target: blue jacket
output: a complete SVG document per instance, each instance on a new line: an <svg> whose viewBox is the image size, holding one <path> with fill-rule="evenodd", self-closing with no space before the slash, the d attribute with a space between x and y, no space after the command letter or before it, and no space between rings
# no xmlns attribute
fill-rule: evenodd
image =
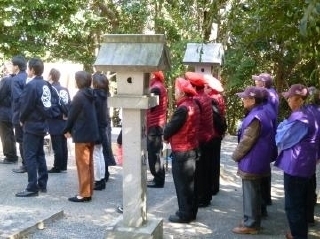
<svg viewBox="0 0 320 239"><path fill-rule="evenodd" d="M283 148L278 157L274 165L282 169L286 173L290 175L309 178L315 173L316 167L316 162L319 156L320 131L319 127L320 123L320 114L319 107L312 105L306 105L308 106L303 106L300 110L293 112L287 120L287 124L290 124L296 121L303 123L307 128L307 134L305 130L292 132L288 137L283 137L282 140L284 141L293 138L299 138L301 139L289 148ZM286 145L286 142L280 142L279 140L278 144ZM304 134L299 137L300 133Z"/></svg>
<svg viewBox="0 0 320 239"><path fill-rule="evenodd" d="M48 92L49 88L44 86L47 86L47 82L43 78L42 76L35 76L29 83L25 85L20 98L20 121L23 125L23 131L29 133L39 135L45 135L48 131L48 125L46 119L41 111L41 110L47 102L52 100L48 96Z"/></svg>
<svg viewBox="0 0 320 239"><path fill-rule="evenodd" d="M49 133L51 135L62 135L63 133L63 131L66 125L66 120L62 113L61 112L61 116L55 119L48 119ZM61 86L59 82L53 82L52 85L57 91L59 93L60 99L66 105L70 108L71 102L70 95L68 89L62 86Z"/></svg>
<svg viewBox="0 0 320 239"><path fill-rule="evenodd" d="M25 71L20 71L18 74L13 77L12 82L11 90L12 106L13 114L12 119L12 123L15 125L21 123L19 122L20 112L20 98L23 90L26 84L27 74Z"/></svg>
<svg viewBox="0 0 320 239"><path fill-rule="evenodd" d="M99 140L99 133L97 120L97 116L95 106L95 97L93 89L89 88L79 89L79 90L74 97L71 103L70 109L67 121L66 126L63 132L64 134L68 132L71 133L74 143L94 143Z"/></svg>
<svg viewBox="0 0 320 239"><path fill-rule="evenodd" d="M11 91L12 77L14 76L9 75L7 76L5 76L0 82L0 121L11 122L12 122L12 107L11 100L12 102L11 95Z"/></svg>

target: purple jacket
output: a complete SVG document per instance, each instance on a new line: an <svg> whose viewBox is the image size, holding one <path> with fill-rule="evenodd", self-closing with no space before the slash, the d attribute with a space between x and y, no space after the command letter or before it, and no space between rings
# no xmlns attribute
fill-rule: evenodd
<svg viewBox="0 0 320 239"><path fill-rule="evenodd" d="M318 158L319 151L320 131L319 127L320 123L320 115L319 108L314 105L308 105L303 107L298 111L293 112L288 119L288 123L295 121L300 121L306 124L308 128L308 133L296 144L290 148L282 151L276 160L275 165L281 169L286 173L293 176L306 177L311 177L315 173L316 167L316 162Z"/></svg>
<svg viewBox="0 0 320 239"><path fill-rule="evenodd" d="M270 173L270 161L273 156L275 144L274 139L274 135L273 124L265 109L261 105L252 109L246 117L244 118L240 134L240 139L242 136L244 131L252 121L254 119L259 119L261 126L261 130L260 135L257 141L252 148L239 162L238 167L240 171L258 176L263 175Z"/></svg>

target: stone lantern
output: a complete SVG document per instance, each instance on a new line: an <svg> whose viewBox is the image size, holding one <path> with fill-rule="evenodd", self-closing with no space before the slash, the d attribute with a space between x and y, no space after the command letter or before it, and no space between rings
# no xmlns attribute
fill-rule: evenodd
<svg viewBox="0 0 320 239"><path fill-rule="evenodd" d="M108 102L111 107L122 108L123 162L123 219L121 220L107 232L107 238L151 238L163 238L163 224L162 219L147 219L146 200L147 163L146 140L146 110L157 105L159 101L157 96L152 96L148 94L149 87L150 73L154 71L165 70L170 67L170 62L166 45L165 36L158 34L150 35L128 34L111 34L105 36L96 60L94 65L98 71L112 71L117 73L117 94L109 98Z"/></svg>
<svg viewBox="0 0 320 239"><path fill-rule="evenodd" d="M194 71L199 73L208 74L212 74L214 71L217 79L220 74L220 67L223 63L224 53L223 47L221 43L188 43L183 60L184 65L192 66L195 68Z"/></svg>

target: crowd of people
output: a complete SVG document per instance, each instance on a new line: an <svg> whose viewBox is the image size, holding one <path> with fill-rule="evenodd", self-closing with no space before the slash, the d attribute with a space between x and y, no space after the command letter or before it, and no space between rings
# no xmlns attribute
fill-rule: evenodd
<svg viewBox="0 0 320 239"><path fill-rule="evenodd" d="M48 173L61 173L67 171L68 157L67 138L71 137L75 145L75 158L78 175L79 190L76 195L67 199L72 202L91 202L94 190L104 190L109 177L108 166L115 164L111 149L110 128L110 119L108 109L109 83L107 77L98 71L92 75L84 70L75 73L75 82L78 90L71 101L68 89L60 85L60 71L52 68L46 81L43 76L44 64L40 58L32 58L27 62L23 56L14 56L11 61L5 65L6 72L0 83L0 137L2 142L4 158L1 163L8 164L17 163L18 158L16 143L18 143L22 165L12 171L16 173L28 173L28 181L26 189L17 193L16 197L30 197L47 192ZM238 131L238 144L231 157L238 165L238 175L242 178L243 201L243 217L239 225L231 230L238 234L257 234L261 228L261 219L268 216L267 206L272 204L271 195L271 165L273 164L284 171L285 210L290 229L285 238L308 238L308 225L314 222L314 207L316 200L316 166L320 149L320 95L317 89L307 87L301 84L294 84L282 95L291 110L290 116L278 125L279 97L272 85L273 80L270 74L263 73L252 76L253 84L237 95L243 102L244 116ZM150 79L149 93L159 97L159 104L147 110L147 146L149 169L154 179L146 183L149 188L163 188L165 184L165 169L162 151L164 142L171 145L172 172L177 198L178 210L168 218L172 223L188 223L197 219L198 207L208 207L214 195L218 194L220 189L220 157L221 143L225 132L217 117L225 118L226 109L221 82L210 74L189 72L176 79L174 95L176 107L168 120L168 96L165 77L162 71L152 72ZM54 163L52 168L48 171L43 147L44 135L50 134L54 156ZM52 117L44 113L51 105L54 92L59 96L59 101L67 109ZM118 138L118 144L121 150L122 131Z"/></svg>
<svg viewBox="0 0 320 239"><path fill-rule="evenodd" d="M319 91L310 89L302 84L293 84L288 91L281 93L282 97L287 101L291 113L283 122L277 123L279 102L279 98L272 85L272 79L269 74L263 73L252 77L255 82L255 86L247 87L244 91L237 94L242 100L245 113L238 135L238 144L231 158L238 163L238 175L242 178L243 200L243 219L239 226L235 227L232 232L242 234L257 234L261 228L261 219L268 215L266 205L272 205L270 190L271 186L271 172L270 163L284 171L285 211L290 230L285 234L286 238L308 238L308 226L314 224L314 207L317 201L315 177L316 165L319 158L320 128L319 130L320 120Z"/></svg>
<svg viewBox="0 0 320 239"><path fill-rule="evenodd" d="M261 229L261 219L268 216L267 205L272 205L271 194L271 164L285 171L284 172L285 210L290 230L285 234L286 238L308 238L308 226L314 224L314 207L316 203L316 165L319 158L320 142L320 118L319 91L313 88L308 88L301 84L293 84L288 91L281 94L287 102L291 112L288 118L278 125L279 97L273 86L273 80L270 74L264 73L252 76L254 84L248 87L242 92L237 93L238 97L242 99L244 110L244 117L238 132L238 144L231 157L238 165L238 175L242 178L243 201L243 217L239 225L231 230L236 234L257 234ZM169 217L169 221L177 223L188 223L196 219L198 208L209 206L213 196L219 192L219 184L217 177L220 166L220 147L223 134L219 134L219 130L213 116L213 100L222 95L218 84L210 85L210 78L204 74L192 72L186 72L183 77L177 78L175 82L175 95L176 107L171 117L164 127L163 132L164 142L171 144L172 152L172 171L178 203L178 209L175 214ZM205 89L209 87L215 94L215 98ZM220 106L225 107L223 100Z"/></svg>
<svg viewBox="0 0 320 239"><path fill-rule="evenodd" d="M27 197L38 196L39 192L46 193L47 189L48 174L66 172L68 163L68 151L67 138L71 136L75 146L75 154L79 185L79 190L77 195L68 199L73 202L85 202L90 201L94 190L105 190L105 183L109 177L108 165L115 165L115 160L111 148L111 140L109 134L111 128L107 100L109 93L107 76L98 72L92 75L84 71L77 71L74 79L79 90L71 101L68 89L60 84L60 71L52 67L47 78L43 77L44 63L40 58L32 58L27 61L23 56L17 55L4 65L4 76L0 82L0 135L4 157L0 162L4 164L14 164L18 162L18 155L16 146L18 142L22 165L18 168L11 170L16 173L28 173L28 180L26 188L20 192L16 193L16 197ZM49 133L54 154L53 167L48 170L44 151L44 137Z"/></svg>

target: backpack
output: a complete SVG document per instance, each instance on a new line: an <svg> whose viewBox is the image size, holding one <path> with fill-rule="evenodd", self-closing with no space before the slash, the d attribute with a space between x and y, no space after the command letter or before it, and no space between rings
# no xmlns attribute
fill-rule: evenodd
<svg viewBox="0 0 320 239"><path fill-rule="evenodd" d="M226 119L221 113L219 109L218 103L214 100L212 100L213 119L214 128L217 133L222 136L223 135L226 133L227 129L227 124Z"/></svg>

